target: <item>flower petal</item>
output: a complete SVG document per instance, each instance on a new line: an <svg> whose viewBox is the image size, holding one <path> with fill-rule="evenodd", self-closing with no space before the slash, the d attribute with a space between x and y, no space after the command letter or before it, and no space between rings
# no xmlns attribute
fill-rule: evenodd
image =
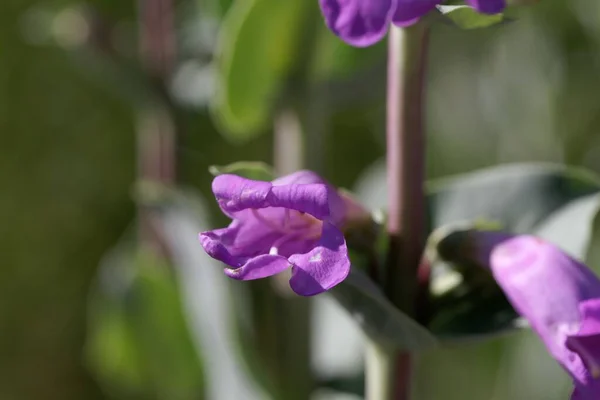
<svg viewBox="0 0 600 400"><path fill-rule="evenodd" d="M439 253L445 260L478 264L491 269L495 279L516 311L525 317L542 340L551 354L570 374L574 381L575 388L571 400L597 400L600 396L600 364L600 279L589 269L553 244L532 236L513 236L505 233L467 230L454 232L443 239L438 246Z"/></svg>
<svg viewBox="0 0 600 400"><path fill-rule="evenodd" d="M415 23L423 16L435 8L436 5L440 4L443 0L398 0L398 2L394 13L392 17L392 22L396 25L402 27L411 25Z"/></svg>
<svg viewBox="0 0 600 400"><path fill-rule="evenodd" d="M392 13L395 7L396 0L319 0L321 8L327 25L332 32L349 44L359 47L364 47L372 45L382 39L386 34Z"/></svg>
<svg viewBox="0 0 600 400"><path fill-rule="evenodd" d="M271 246L278 239L280 235L255 219L248 218L243 221L235 221L231 223L229 227L200 233L199 239L205 251L212 257L232 267L236 268L241 266L246 263L248 259L260 254L268 253Z"/></svg>
<svg viewBox="0 0 600 400"><path fill-rule="evenodd" d="M310 296L318 294L330 289L344 280L348 275L350 271L350 262L345 240L343 234L333 225L329 223L324 223L321 238L314 248L309 253L292 255L289 260L292 265L292 276L290 280L290 286L297 294L305 296Z"/></svg>
<svg viewBox="0 0 600 400"><path fill-rule="evenodd" d="M502 12L506 6L506 0L468 0L469 5L476 9L478 12L488 14L497 14Z"/></svg>
<svg viewBox="0 0 600 400"><path fill-rule="evenodd" d="M248 209L258 209L272 207L286 208L310 214L316 218L322 220L332 217L330 204L337 204L341 201L335 192L329 185L321 183L309 184L294 184L274 186L269 182L250 180L238 176L224 174L216 177L213 182L212 189L222 210L227 214L233 217L236 212Z"/></svg>
<svg viewBox="0 0 600 400"><path fill-rule="evenodd" d="M326 184L327 182L317 174L311 171L307 170L301 170L278 178L272 181L273 186L277 186L295 184L313 184L315 183Z"/></svg>
<svg viewBox="0 0 600 400"><path fill-rule="evenodd" d="M586 362L592 362L579 356L579 352L573 352L568 345L569 339L579 331L582 323L580 305L590 299L600 299L600 280L586 267L552 244L531 236L518 236L498 244L492 251L490 262L493 275L515 309L529 321L544 343L553 357L570 373L579 389L578 395L583 396L592 385L596 386L591 377L592 372L586 368ZM571 338L571 345L576 347L579 342ZM592 358L596 353L586 355Z"/></svg>
<svg viewBox="0 0 600 400"><path fill-rule="evenodd" d="M241 267L236 269L225 269L225 274L230 277L237 280L252 280L264 278L280 273L290 267L289 261L284 257L277 255L264 254L251 259Z"/></svg>
<svg viewBox="0 0 600 400"><path fill-rule="evenodd" d="M580 304L581 318L581 326L577 334L571 335L567 338L566 344L568 348L578 354L588 369L591 376L595 379L600 378L600 299L593 299L585 301Z"/></svg>
<svg viewBox="0 0 600 400"><path fill-rule="evenodd" d="M212 185L212 190L219 204L224 212L228 214L234 212L250 208L263 208L268 207L267 200L273 185L269 182L246 179L236 175L224 174L214 178Z"/></svg>
<svg viewBox="0 0 600 400"><path fill-rule="evenodd" d="M310 214L316 218L322 220L329 219L332 215L330 204L337 200L335 192L329 188L327 184L300 184L296 185L274 186L268 199L268 204L272 207L279 207L286 208Z"/></svg>

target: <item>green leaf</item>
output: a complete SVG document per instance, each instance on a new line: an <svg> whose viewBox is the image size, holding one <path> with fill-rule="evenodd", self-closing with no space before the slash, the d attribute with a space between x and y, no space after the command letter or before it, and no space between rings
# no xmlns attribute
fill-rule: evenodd
<svg viewBox="0 0 600 400"><path fill-rule="evenodd" d="M365 333L381 343L400 349L416 352L428 349L436 345L436 340L427 330L405 314L400 311L387 299L376 285L365 275L361 272L353 269L347 279L329 292L356 320Z"/></svg>
<svg viewBox="0 0 600 400"><path fill-rule="evenodd" d="M190 400L204 397L204 377L201 360L192 340L185 316L178 286L169 266L157 261L154 257L144 253L136 254L130 249L120 253L101 269L102 276L91 300L89 334L87 346L88 362L104 386L126 398L145 397L173 400Z"/></svg>
<svg viewBox="0 0 600 400"><path fill-rule="evenodd" d="M585 257L586 265L593 269L597 274L600 274L600 211L596 210L596 214L591 222L589 234L590 234L587 248Z"/></svg>
<svg viewBox="0 0 600 400"><path fill-rule="evenodd" d="M502 23L506 21L504 15L501 13L492 15L479 13L472 7L464 5L442 5L437 6L438 10L450 21L459 28L467 30L485 28Z"/></svg>
<svg viewBox="0 0 600 400"><path fill-rule="evenodd" d="M310 2L303 0L246 0L235 2L231 7L223 23L220 40L221 53L218 74L218 92L212 107L217 121L225 134L233 141L242 142L252 139L266 129L275 100L279 97L283 84L295 62L298 51L296 45L307 14L310 10Z"/></svg>
<svg viewBox="0 0 600 400"><path fill-rule="evenodd" d="M223 174L232 174L255 180L270 181L274 180L276 177L275 173L272 167L267 164L262 162L240 161L224 166L218 166L214 165L209 167L209 171L212 175L217 176Z"/></svg>
<svg viewBox="0 0 600 400"><path fill-rule="evenodd" d="M594 220L600 208L600 194L595 194L586 196L568 203L552 214L539 225L535 229L534 233L538 236L547 240L555 244L568 253L579 260L586 261L586 255L592 251L594 235ZM598 273L600 271L600 265L596 265ZM594 263L590 263L590 267L594 267Z"/></svg>
<svg viewBox="0 0 600 400"><path fill-rule="evenodd" d="M361 70L364 70L375 64L379 60L384 59L387 47L384 40L372 46L364 48L359 48L348 45L330 31L324 24L319 24L319 33L314 51L314 58L312 76L316 81L334 81L351 77Z"/></svg>
<svg viewBox="0 0 600 400"><path fill-rule="evenodd" d="M463 282L442 295L433 297L431 307L433 311L428 327L436 336L445 341L468 341L481 340L505 334L520 328L526 327L527 323L516 313L501 291L490 279L489 285L471 285L467 282Z"/></svg>
<svg viewBox="0 0 600 400"><path fill-rule="evenodd" d="M503 229L518 233L533 233L536 227L555 211L572 201L600 190L600 180L594 175L584 170L557 165L533 163L529 164L509 164L432 182L427 185L429 194L428 201L431 228L434 228L458 222L483 220L499 222Z"/></svg>

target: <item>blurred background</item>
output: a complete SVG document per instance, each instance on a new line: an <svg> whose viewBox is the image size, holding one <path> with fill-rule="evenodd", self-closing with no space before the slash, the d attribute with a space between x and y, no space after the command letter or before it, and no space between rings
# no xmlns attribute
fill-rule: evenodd
<svg viewBox="0 0 600 400"><path fill-rule="evenodd" d="M260 308L280 294L270 281L241 285L223 278L220 265L205 256L196 240L197 232L228 223L218 212L211 193L209 167L244 160L272 162L281 153L271 127L295 125L285 110L296 110L309 137L304 162L338 186L359 189L381 177L384 148L384 99L385 43L363 50L347 48L323 27L314 1L297 22L296 13L267 0L212 0L142 1L3 0L0 6L0 248L0 400L158 399L268 399L269 385L277 382L290 400L305 389L294 387L298 365L286 365L282 347L287 337L305 337L290 360L312 340L309 363L316 375L314 398L361 398L363 338L346 313L326 295L315 299L286 299L281 307ZM588 167L600 174L600 3L587 0L548 0L512 11L513 22L483 30L465 31L439 23L432 30L427 103L428 177L437 178L497 164L520 161L548 161ZM419 361L415 400L565 399L570 390L569 378L545 353L539 341L526 331L481 344L459 345L425 354ZM141 181L177 182L186 196L134 184ZM310 324L295 326L287 312Z"/></svg>

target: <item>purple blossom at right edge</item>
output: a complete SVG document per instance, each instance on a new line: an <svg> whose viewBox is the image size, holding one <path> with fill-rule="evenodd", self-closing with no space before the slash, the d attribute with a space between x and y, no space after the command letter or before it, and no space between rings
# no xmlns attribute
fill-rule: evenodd
<svg viewBox="0 0 600 400"><path fill-rule="evenodd" d="M470 248L476 252L471 254L479 263L490 268L495 279L517 312L527 319L544 343L550 353L572 376L574 383L574 390L571 400L600 400L600 279L588 268L551 243L532 236L513 236L496 232L471 232Z"/></svg>

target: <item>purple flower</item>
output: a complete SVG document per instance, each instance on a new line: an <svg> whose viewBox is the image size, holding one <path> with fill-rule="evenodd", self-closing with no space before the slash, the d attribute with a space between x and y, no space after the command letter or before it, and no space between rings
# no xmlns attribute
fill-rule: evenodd
<svg viewBox="0 0 600 400"><path fill-rule="evenodd" d="M584 265L569 256L557 247L534 236L511 236L503 233L471 231L467 249L476 262L490 268L495 279L517 312L526 318L545 344L550 353L570 374L574 381L575 388L572 400L596 400L600 398L600 279Z"/></svg>
<svg viewBox="0 0 600 400"><path fill-rule="evenodd" d="M220 175L213 180L212 189L223 212L234 221L226 228L200 233L200 242L207 253L231 267L225 269L225 274L234 279L243 280L259 279L274 275L291 268L290 286L298 295L309 296L316 295L333 287L345 279L350 271L350 264L345 240L341 229L348 221L367 216L366 212L348 197L340 193L311 171L301 171L269 182L250 180L234 175Z"/></svg>
<svg viewBox="0 0 600 400"><path fill-rule="evenodd" d="M390 23L400 27L408 26L415 23L444 0L319 0L326 23L330 30L350 45L361 47L369 46L381 40L386 34ZM492 14L501 12L506 4L506 0L467 0L469 4L481 13Z"/></svg>

